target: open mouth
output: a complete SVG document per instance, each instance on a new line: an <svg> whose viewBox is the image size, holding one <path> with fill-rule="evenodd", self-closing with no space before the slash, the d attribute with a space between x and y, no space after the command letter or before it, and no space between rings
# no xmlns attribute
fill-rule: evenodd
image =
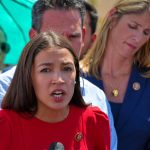
<svg viewBox="0 0 150 150"><path fill-rule="evenodd" d="M57 97L55 98L59 98L63 96L64 94L64 92L62 91L54 91L53 93L52 91L52 96Z"/></svg>

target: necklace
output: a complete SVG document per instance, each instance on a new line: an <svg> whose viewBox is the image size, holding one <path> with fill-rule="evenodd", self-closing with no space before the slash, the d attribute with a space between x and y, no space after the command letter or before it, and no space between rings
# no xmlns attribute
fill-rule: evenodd
<svg viewBox="0 0 150 150"><path fill-rule="evenodd" d="M112 97L113 96L114 97L118 97L119 95L119 88L116 88L116 86L113 86L113 84L114 80L116 83L114 85L118 85L119 86L117 82L115 77L111 77L110 75L105 74L104 78L103 76L103 81L106 87L105 87L107 92L106 93Z"/></svg>
<svg viewBox="0 0 150 150"><path fill-rule="evenodd" d="M119 90L117 89L113 89L112 92L111 92L114 97L117 97L119 94Z"/></svg>

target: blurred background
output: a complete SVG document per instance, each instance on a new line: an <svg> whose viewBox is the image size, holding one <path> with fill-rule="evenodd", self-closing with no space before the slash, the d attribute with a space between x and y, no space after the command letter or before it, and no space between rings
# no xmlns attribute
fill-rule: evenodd
<svg viewBox="0 0 150 150"><path fill-rule="evenodd" d="M33 4L36 0L0 0L0 19L1 17L0 24L0 70L11 65L13 65L17 64L19 58L22 50L24 46L29 40L28 32L31 26L31 11ZM105 15L108 10L113 4L115 0L86 0L96 7L98 11L100 19L105 16Z"/></svg>
<svg viewBox="0 0 150 150"><path fill-rule="evenodd" d="M31 25L31 12L32 6L35 1L36 0L0 0L0 34L0 49L1 51L0 56L1 62L6 65L13 65L17 64L19 57L21 53L22 49L29 39L28 32ZM2 65L1 68L3 67Z"/></svg>
<svg viewBox="0 0 150 150"><path fill-rule="evenodd" d="M96 7L99 13L100 18L104 16L106 13L111 7L116 0L85 0L89 2Z"/></svg>

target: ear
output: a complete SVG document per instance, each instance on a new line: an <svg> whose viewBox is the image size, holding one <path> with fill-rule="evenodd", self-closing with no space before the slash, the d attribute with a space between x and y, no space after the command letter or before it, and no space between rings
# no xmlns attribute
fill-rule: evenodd
<svg viewBox="0 0 150 150"><path fill-rule="evenodd" d="M79 59L82 52L83 46L84 48L84 42L85 34L86 30L84 25L82 28L82 42L79 53Z"/></svg>
<svg viewBox="0 0 150 150"><path fill-rule="evenodd" d="M84 41L86 31L86 27L84 25L82 28L82 41Z"/></svg>
<svg viewBox="0 0 150 150"><path fill-rule="evenodd" d="M92 41L92 42L96 42L95 41L97 37L97 34L95 33L93 34L92 35L92 39L91 37Z"/></svg>
<svg viewBox="0 0 150 150"><path fill-rule="evenodd" d="M84 41L86 30L85 26L83 26L82 31L82 48L84 45Z"/></svg>
<svg viewBox="0 0 150 150"><path fill-rule="evenodd" d="M118 21L116 17L112 18L112 19L110 23L109 29L111 30L117 25Z"/></svg>
<svg viewBox="0 0 150 150"><path fill-rule="evenodd" d="M93 44L96 40L97 37L96 33L93 33L91 37L90 47L88 48L91 48Z"/></svg>
<svg viewBox="0 0 150 150"><path fill-rule="evenodd" d="M111 9L108 14L108 17L111 17L118 12L117 7L116 9L115 7Z"/></svg>
<svg viewBox="0 0 150 150"><path fill-rule="evenodd" d="M117 21L117 15L118 11L117 8L115 8L115 7L111 9L108 14L108 19L110 22L110 29L111 29L116 25Z"/></svg>
<svg viewBox="0 0 150 150"><path fill-rule="evenodd" d="M37 31L35 29L31 28L29 32L29 36L31 40L36 34L37 36Z"/></svg>

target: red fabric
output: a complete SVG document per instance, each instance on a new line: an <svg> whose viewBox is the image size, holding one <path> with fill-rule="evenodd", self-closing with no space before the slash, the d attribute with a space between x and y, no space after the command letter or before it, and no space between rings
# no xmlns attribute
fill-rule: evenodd
<svg viewBox="0 0 150 150"><path fill-rule="evenodd" d="M83 109L73 106L70 107L70 112L68 116L64 121L56 123L50 123L44 122L36 118L28 119L24 118L15 112L14 111L0 110L0 150L48 150L51 143L56 142L60 142L64 144L65 150L110 150L110 139L109 122L107 116L96 107L90 107L86 109ZM77 133L82 133L83 137L80 141L76 141Z"/></svg>

